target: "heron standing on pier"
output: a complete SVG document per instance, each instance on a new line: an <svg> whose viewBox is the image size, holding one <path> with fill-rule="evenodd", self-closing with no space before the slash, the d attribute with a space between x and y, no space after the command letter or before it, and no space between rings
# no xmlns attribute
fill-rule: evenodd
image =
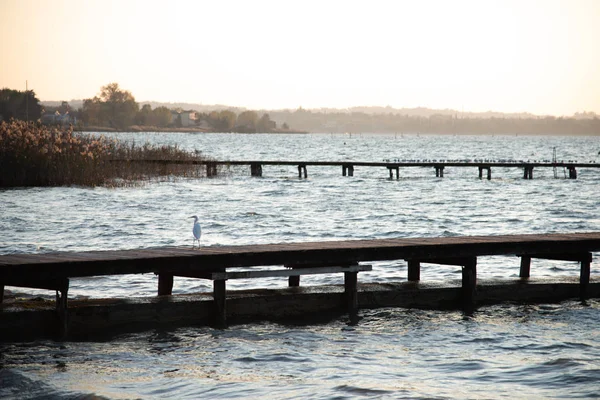
<svg viewBox="0 0 600 400"><path fill-rule="evenodd" d="M198 248L200 247L201 227L197 216L192 216L191 218L195 219L194 220L193 230L192 230L194 238L193 245L192 249L193 247L194 249L195 242L198 241Z"/></svg>

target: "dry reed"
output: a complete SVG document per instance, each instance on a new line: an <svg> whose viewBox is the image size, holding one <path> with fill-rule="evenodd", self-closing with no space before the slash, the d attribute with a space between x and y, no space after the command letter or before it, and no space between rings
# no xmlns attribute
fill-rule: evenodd
<svg viewBox="0 0 600 400"><path fill-rule="evenodd" d="M204 175L201 165L135 162L114 162L115 159L140 161L151 160L204 161L199 152L191 153L182 150L175 146L156 146L148 144L140 145L99 136L87 135L74 132L72 128L49 127L37 123L12 120L8 122L0 122L0 187L51 186L79 185L84 186L113 186L130 185L141 180L158 179L171 179L175 177L198 177Z"/></svg>

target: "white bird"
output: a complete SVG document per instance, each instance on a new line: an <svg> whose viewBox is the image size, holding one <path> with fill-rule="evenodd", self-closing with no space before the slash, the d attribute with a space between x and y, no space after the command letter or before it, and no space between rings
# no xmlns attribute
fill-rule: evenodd
<svg viewBox="0 0 600 400"><path fill-rule="evenodd" d="M194 223L192 232L193 232L194 239L193 243L193 247L194 249L195 242L198 241L198 248L200 247L201 227L197 216L193 216L189 218L194 218Z"/></svg>

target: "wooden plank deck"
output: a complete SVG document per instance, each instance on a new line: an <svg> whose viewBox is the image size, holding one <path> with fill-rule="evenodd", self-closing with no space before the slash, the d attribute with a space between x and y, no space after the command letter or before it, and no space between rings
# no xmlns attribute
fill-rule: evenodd
<svg viewBox="0 0 600 400"><path fill-rule="evenodd" d="M501 255L548 255L577 254L596 251L600 251L600 232L584 233L445 237L386 239L289 243L258 245L203 247L196 249L189 247L171 247L128 250L50 253L46 254L22 254L0 255L0 283L16 279L39 280L109 275L148 273L209 272L226 268L297 264L348 264L367 261L456 258Z"/></svg>
<svg viewBox="0 0 600 400"><path fill-rule="evenodd" d="M508 162L498 161L484 161L466 160L462 161L442 160L424 160L406 161L408 160L374 162L364 161L330 161L274 160L175 160L153 159L139 160L116 159L111 162L147 163L164 164L178 164L205 165L209 164L231 166L261 165L278 166L296 166L300 165L313 166L342 166L347 165L369 167L429 167L442 166L465 167L523 167L527 166L540 167L559 167L600 168L600 163L592 162L571 162L523 161L512 161Z"/></svg>
<svg viewBox="0 0 600 400"><path fill-rule="evenodd" d="M345 299L352 323L358 322L357 272L371 270L371 265L359 265L360 262L405 259L408 263L408 281L419 281L421 263L462 266L461 298L466 311L472 310L476 302L477 272L477 256L512 255L521 256L520 277L526 280L530 275L530 261L534 258L574 261L580 262L580 298L585 299L591 271L592 252L600 250L600 232L581 233L420 238L311 242L193 248L189 247L170 247L129 250L0 255L0 303L2 303L5 285L56 290L56 306L62 333L68 332L68 304L69 279L80 277L150 273L158 274L158 295L171 295L174 276L213 279L216 321L219 326L226 326L226 279L289 276L289 286L299 286L299 275L319 273L345 273ZM285 266L291 269L276 269L256 271L228 272L228 268L251 268L258 266Z"/></svg>

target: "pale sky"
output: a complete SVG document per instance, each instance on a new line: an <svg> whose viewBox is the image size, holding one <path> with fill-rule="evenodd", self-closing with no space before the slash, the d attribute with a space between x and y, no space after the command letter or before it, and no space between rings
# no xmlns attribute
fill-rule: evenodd
<svg viewBox="0 0 600 400"><path fill-rule="evenodd" d="M42 101L92 98L102 86L115 81L139 101L183 102L226 105L262 109L374 106L448 108L467 111L531 112L535 114L568 115L583 111L600 112L600 0L395 0L383 1L273 0L156 1L150 0L0 0L0 86L24 91L26 82Z"/></svg>

